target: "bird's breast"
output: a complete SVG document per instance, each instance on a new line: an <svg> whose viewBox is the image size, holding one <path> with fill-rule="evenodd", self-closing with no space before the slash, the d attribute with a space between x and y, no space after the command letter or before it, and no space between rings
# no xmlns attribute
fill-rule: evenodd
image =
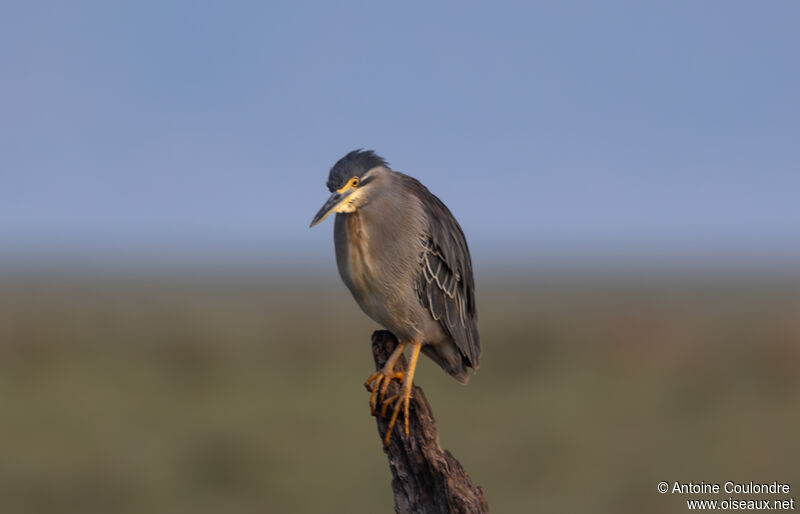
<svg viewBox="0 0 800 514"><path fill-rule="evenodd" d="M370 283L374 278L375 271L371 257L367 229L359 212L355 212L348 215L346 220L348 252L348 262L349 274L354 285L362 298L365 295L371 290Z"/></svg>
<svg viewBox="0 0 800 514"><path fill-rule="evenodd" d="M341 214L337 214L335 225L335 243L338 269L341 277L361 307L367 312L368 307L365 303L370 303L370 297L375 293L375 278L378 272L375 267L373 256L370 246L369 230L360 212Z"/></svg>
<svg viewBox="0 0 800 514"><path fill-rule="evenodd" d="M417 312L422 310L415 288L419 264L419 258L422 248L419 235L421 224L411 208L400 209L390 203L374 204L348 214L337 214L335 232L337 262L341 276L361 308L371 318L400 336L407 335L416 322Z"/></svg>

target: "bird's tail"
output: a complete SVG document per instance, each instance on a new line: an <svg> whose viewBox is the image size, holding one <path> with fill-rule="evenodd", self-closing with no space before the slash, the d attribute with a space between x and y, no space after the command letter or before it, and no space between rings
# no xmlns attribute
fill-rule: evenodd
<svg viewBox="0 0 800 514"><path fill-rule="evenodd" d="M468 383L470 376L468 369L469 362L466 357L461 352L455 343L450 341L434 344L424 344L421 351L430 358L449 374L459 382L464 385Z"/></svg>

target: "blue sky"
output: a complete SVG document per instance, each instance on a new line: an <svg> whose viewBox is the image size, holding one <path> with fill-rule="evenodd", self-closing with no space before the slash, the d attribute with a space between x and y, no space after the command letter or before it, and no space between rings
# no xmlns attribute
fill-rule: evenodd
<svg viewBox="0 0 800 514"><path fill-rule="evenodd" d="M0 256L18 259L87 258L101 260L171 257L189 260L213 256L233 260L250 256L274 264L322 259L333 267L330 221L310 231L308 222L328 195L324 185L329 167L349 149L374 148L397 169L418 177L449 205L463 225L477 260L556 258L734 258L766 262L800 256L800 6L795 2L428 2L137 2L18 3L4 6L0 27Z"/></svg>

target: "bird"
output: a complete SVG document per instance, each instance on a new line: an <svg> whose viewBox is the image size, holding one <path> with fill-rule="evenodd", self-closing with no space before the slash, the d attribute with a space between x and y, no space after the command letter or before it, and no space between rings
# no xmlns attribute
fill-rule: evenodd
<svg viewBox="0 0 800 514"><path fill-rule="evenodd" d="M414 377L420 352L426 355L459 382L466 385L469 379L469 368L478 371L481 353L472 262L465 236L458 222L444 203L415 178L391 169L388 162L371 150L358 149L350 152L336 162L330 170L326 183L330 196L311 221L310 229L335 212L334 242L337 267L341 278L364 313L394 334L399 343L382 368L368 377L364 385L369 392L371 413L375 416L380 403L382 416L387 417L387 408L395 404L384 443L388 445L400 411L404 411L405 435L409 438L409 409ZM407 372L396 372L394 366L407 347L411 349ZM387 388L394 379L402 384L400 394L386 398Z"/></svg>

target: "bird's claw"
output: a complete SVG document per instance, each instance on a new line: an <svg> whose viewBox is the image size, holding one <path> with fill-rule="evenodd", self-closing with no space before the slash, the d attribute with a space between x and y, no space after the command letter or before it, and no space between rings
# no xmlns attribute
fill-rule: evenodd
<svg viewBox="0 0 800 514"><path fill-rule="evenodd" d="M391 417L384 441L385 446L388 446L399 414L401 410L404 412L405 432L406 439L409 439L409 410L411 394L411 387L404 387L400 394L391 396L384 401L381 411L381 416L386 419L387 408L394 403L394 410Z"/></svg>
<svg viewBox="0 0 800 514"><path fill-rule="evenodd" d="M385 419L387 417L389 407L394 406L385 438L384 443L388 446L395 425L400 412L404 411L405 431L406 438L409 438L409 410L411 394L411 387L404 383L406 378L405 373L385 370L381 370L371 375L365 383L366 389L371 393L370 406L372 415L376 415L378 406L380 404L380 416ZM400 393L387 397L386 396L387 389L392 380L397 380L403 387Z"/></svg>
<svg viewBox="0 0 800 514"><path fill-rule="evenodd" d="M401 397L398 395L394 395L390 397L385 399L382 403L381 412L381 417L385 419L387 416L387 410L390 405L398 400Z"/></svg>
<svg viewBox="0 0 800 514"><path fill-rule="evenodd" d="M385 436L384 443L387 447L390 442L392 433L400 411L404 411L405 431L406 438L409 438L410 431L409 426L409 415L410 401L412 394L414 375L422 345L422 341L413 341L413 349L406 372L394 372L394 364L402 353L407 343L400 344L394 350L382 369L372 374L365 383L365 387L371 394L370 404L372 415L376 415L376 408L378 403L382 404L380 413L381 417L386 418L388 408L393 405L394 409ZM403 385L399 393L386 398L388 387L394 379Z"/></svg>
<svg viewBox="0 0 800 514"><path fill-rule="evenodd" d="M371 414L376 416L377 403L383 404L386 398L386 393L392 380L397 380L401 385L405 377L405 373L383 369L374 373L368 378L364 384L367 391L371 392L370 404ZM378 397L379 389L381 395Z"/></svg>

